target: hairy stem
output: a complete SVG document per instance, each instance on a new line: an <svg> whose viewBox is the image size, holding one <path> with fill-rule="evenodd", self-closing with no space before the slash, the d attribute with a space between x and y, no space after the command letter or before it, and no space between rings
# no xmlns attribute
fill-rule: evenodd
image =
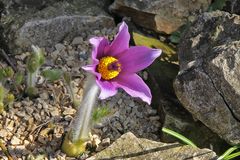
<svg viewBox="0 0 240 160"><path fill-rule="evenodd" d="M30 72L28 72L27 79L27 87L32 87L33 86L32 79L32 73Z"/></svg>
<svg viewBox="0 0 240 160"><path fill-rule="evenodd" d="M85 88L82 100L77 112L76 116L73 121L71 128L71 138L73 142L83 138L83 139L87 138L89 133L89 129L92 111L93 111L93 108L96 102L96 98L97 98L99 92L99 88L96 83L95 80L95 78L89 75Z"/></svg>
<svg viewBox="0 0 240 160"><path fill-rule="evenodd" d="M90 123L94 105L95 105L97 97L99 93L99 88L96 83L96 79L92 75L88 75L87 81L85 87L83 97L81 103L75 116L69 131L65 137L62 147L62 150L69 156L76 156L84 152L85 146L85 142L89 139Z"/></svg>
<svg viewBox="0 0 240 160"><path fill-rule="evenodd" d="M66 87L67 89L71 99L74 106L75 107L79 107L77 106L76 105L76 101L75 96L73 90L73 88L70 82L70 84L65 83L67 84Z"/></svg>

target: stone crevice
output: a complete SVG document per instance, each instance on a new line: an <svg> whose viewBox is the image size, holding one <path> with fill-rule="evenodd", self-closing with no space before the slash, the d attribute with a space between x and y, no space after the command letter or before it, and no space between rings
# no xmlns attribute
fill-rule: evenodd
<svg viewBox="0 0 240 160"><path fill-rule="evenodd" d="M217 93L218 93L224 102L224 103L227 107L228 109L231 113L231 114L236 121L240 123L240 119L238 119L236 115L234 113L227 101L224 96L223 93L220 92L216 86L212 78L204 69L204 67L202 67L202 70L207 76L210 80L210 81L212 84Z"/></svg>

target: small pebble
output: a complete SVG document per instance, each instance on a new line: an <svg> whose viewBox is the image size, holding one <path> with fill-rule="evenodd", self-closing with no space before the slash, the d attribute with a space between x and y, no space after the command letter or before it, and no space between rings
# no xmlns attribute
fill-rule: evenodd
<svg viewBox="0 0 240 160"><path fill-rule="evenodd" d="M83 38L81 37L75 37L72 42L73 45L77 45L83 42Z"/></svg>
<svg viewBox="0 0 240 160"><path fill-rule="evenodd" d="M12 145L17 145L21 144L21 140L15 136L13 136L10 142L11 142Z"/></svg>
<svg viewBox="0 0 240 160"><path fill-rule="evenodd" d="M72 115L77 111L75 109L69 108L65 108L64 113L63 111L63 115Z"/></svg>
<svg viewBox="0 0 240 160"><path fill-rule="evenodd" d="M59 51L65 50L67 48L62 44L59 43L55 45L55 48Z"/></svg>
<svg viewBox="0 0 240 160"><path fill-rule="evenodd" d="M102 140L101 145L105 147L105 146L109 146L110 144L110 138L106 138Z"/></svg>

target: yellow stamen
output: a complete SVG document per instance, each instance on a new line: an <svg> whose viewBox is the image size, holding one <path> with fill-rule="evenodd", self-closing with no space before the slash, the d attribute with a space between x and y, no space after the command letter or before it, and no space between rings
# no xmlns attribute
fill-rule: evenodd
<svg viewBox="0 0 240 160"><path fill-rule="evenodd" d="M99 63L97 67L98 72L100 73L102 78L106 80L110 80L118 76L121 70L121 65L116 58L109 56L108 56L101 58L99 61Z"/></svg>

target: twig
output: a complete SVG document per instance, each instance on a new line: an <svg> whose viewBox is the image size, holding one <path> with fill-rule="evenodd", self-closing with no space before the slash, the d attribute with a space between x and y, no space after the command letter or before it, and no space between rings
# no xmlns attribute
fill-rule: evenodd
<svg viewBox="0 0 240 160"><path fill-rule="evenodd" d="M0 147L5 155L7 156L8 160L13 160L13 159L5 145L3 143L1 139L0 141Z"/></svg>
<svg viewBox="0 0 240 160"><path fill-rule="evenodd" d="M17 69L13 63L11 61L9 57L3 49L0 49L0 53L4 59L12 68L16 73Z"/></svg>

